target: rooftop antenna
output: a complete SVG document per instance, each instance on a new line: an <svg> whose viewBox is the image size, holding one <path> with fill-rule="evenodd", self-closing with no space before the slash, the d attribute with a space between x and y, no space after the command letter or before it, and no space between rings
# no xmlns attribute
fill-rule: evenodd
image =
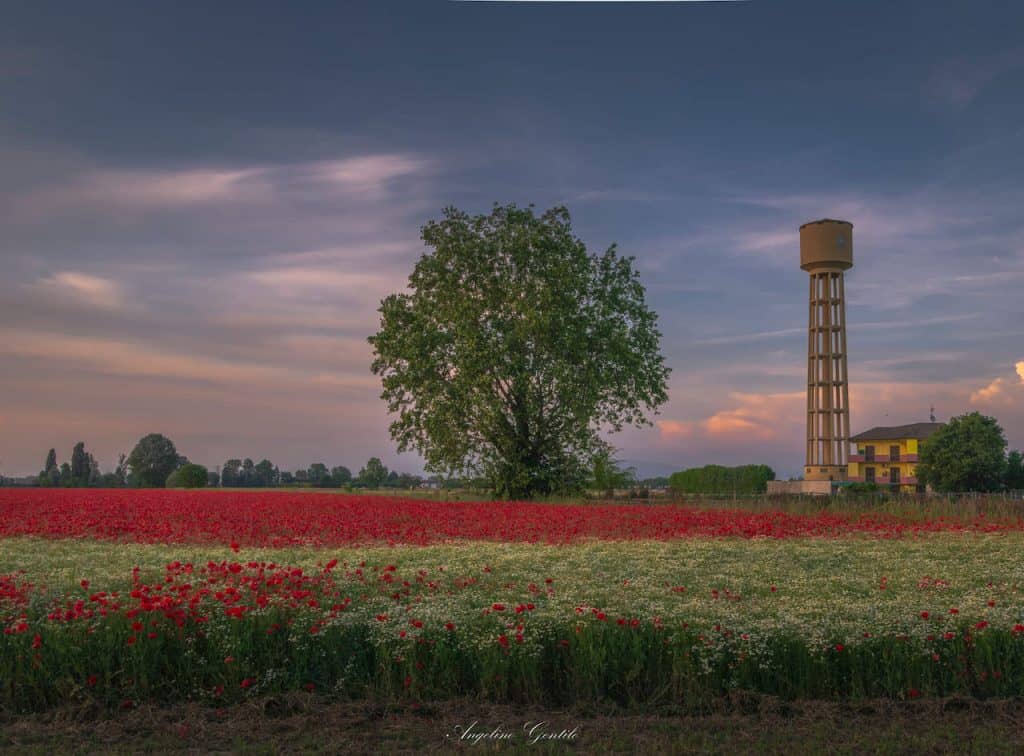
<svg viewBox="0 0 1024 756"><path fill-rule="evenodd" d="M936 422L935 411L935 410L934 405L930 406L930 420L932 423Z"/></svg>

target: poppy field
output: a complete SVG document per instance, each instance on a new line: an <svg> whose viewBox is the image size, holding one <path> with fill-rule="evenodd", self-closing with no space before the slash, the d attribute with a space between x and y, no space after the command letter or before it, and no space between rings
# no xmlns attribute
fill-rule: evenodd
<svg viewBox="0 0 1024 756"><path fill-rule="evenodd" d="M487 541L566 544L589 540L665 540L708 537L769 538L870 536L880 538L896 538L932 533L1024 532L1024 518L988 520L983 516L910 519L864 507L859 513L821 511L809 516L774 510L759 511L640 505L554 505L519 502L449 502L348 495L318 496L306 493L198 490L0 489L0 537L84 538L135 543L193 543L269 547L342 547L379 544L423 545L453 541Z"/></svg>
<svg viewBox="0 0 1024 756"><path fill-rule="evenodd" d="M5 491L0 500L0 707L32 711L85 699L127 709L144 702L200 701L219 704L293 690L340 700L424 701L460 697L541 705L592 700L699 707L736 689L804 699L917 698L958 694L980 697L1024 695L1024 534L1018 521L987 522L985 518L917 520L868 513L803 515L718 509L433 502L366 497L171 491Z"/></svg>

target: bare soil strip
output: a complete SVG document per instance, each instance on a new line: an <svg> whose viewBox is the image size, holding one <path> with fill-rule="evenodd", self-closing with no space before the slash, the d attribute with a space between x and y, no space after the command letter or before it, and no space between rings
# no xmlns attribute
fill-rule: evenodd
<svg viewBox="0 0 1024 756"><path fill-rule="evenodd" d="M1024 752L1024 701L952 699L907 702L875 701L834 703L816 702L786 702L763 696L739 695L721 702L720 708L701 716L679 715L669 710L631 712L612 708L591 707L558 711L463 702L398 707L389 705L328 703L310 694L265 698L222 709L187 704L171 707L143 707L111 715L88 705L31 716L12 716L0 711L0 749L7 753L128 753L151 752L208 753L442 753L458 750L512 753L735 753L937 754L956 753L1011 754Z"/></svg>

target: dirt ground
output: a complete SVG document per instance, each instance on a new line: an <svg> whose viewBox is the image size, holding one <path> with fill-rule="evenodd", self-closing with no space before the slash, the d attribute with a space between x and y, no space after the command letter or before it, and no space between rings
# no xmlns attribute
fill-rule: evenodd
<svg viewBox="0 0 1024 756"><path fill-rule="evenodd" d="M329 703L308 694L264 699L220 709L194 704L166 707L145 706L112 714L89 705L28 716L0 712L0 749L5 753L219 753L441 753L459 750L512 753L597 752L615 753L924 754L968 753L991 754L1024 752L1024 701L928 700L909 702L876 701L851 703L785 702L770 698L742 696L722 703L720 710L698 716L677 714L669 710L641 713L591 707L571 710L546 710L464 702L398 707L389 705Z"/></svg>

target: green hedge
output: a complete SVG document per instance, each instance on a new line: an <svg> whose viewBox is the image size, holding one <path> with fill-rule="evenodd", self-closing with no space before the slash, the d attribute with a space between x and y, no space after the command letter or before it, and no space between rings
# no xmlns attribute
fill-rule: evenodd
<svg viewBox="0 0 1024 756"><path fill-rule="evenodd" d="M767 482L775 479L775 472L768 465L746 465L734 467L728 467L717 465L707 465L700 468L693 468L674 473L669 477L669 485L672 490L678 493L707 494L756 494L765 493L767 489Z"/></svg>

